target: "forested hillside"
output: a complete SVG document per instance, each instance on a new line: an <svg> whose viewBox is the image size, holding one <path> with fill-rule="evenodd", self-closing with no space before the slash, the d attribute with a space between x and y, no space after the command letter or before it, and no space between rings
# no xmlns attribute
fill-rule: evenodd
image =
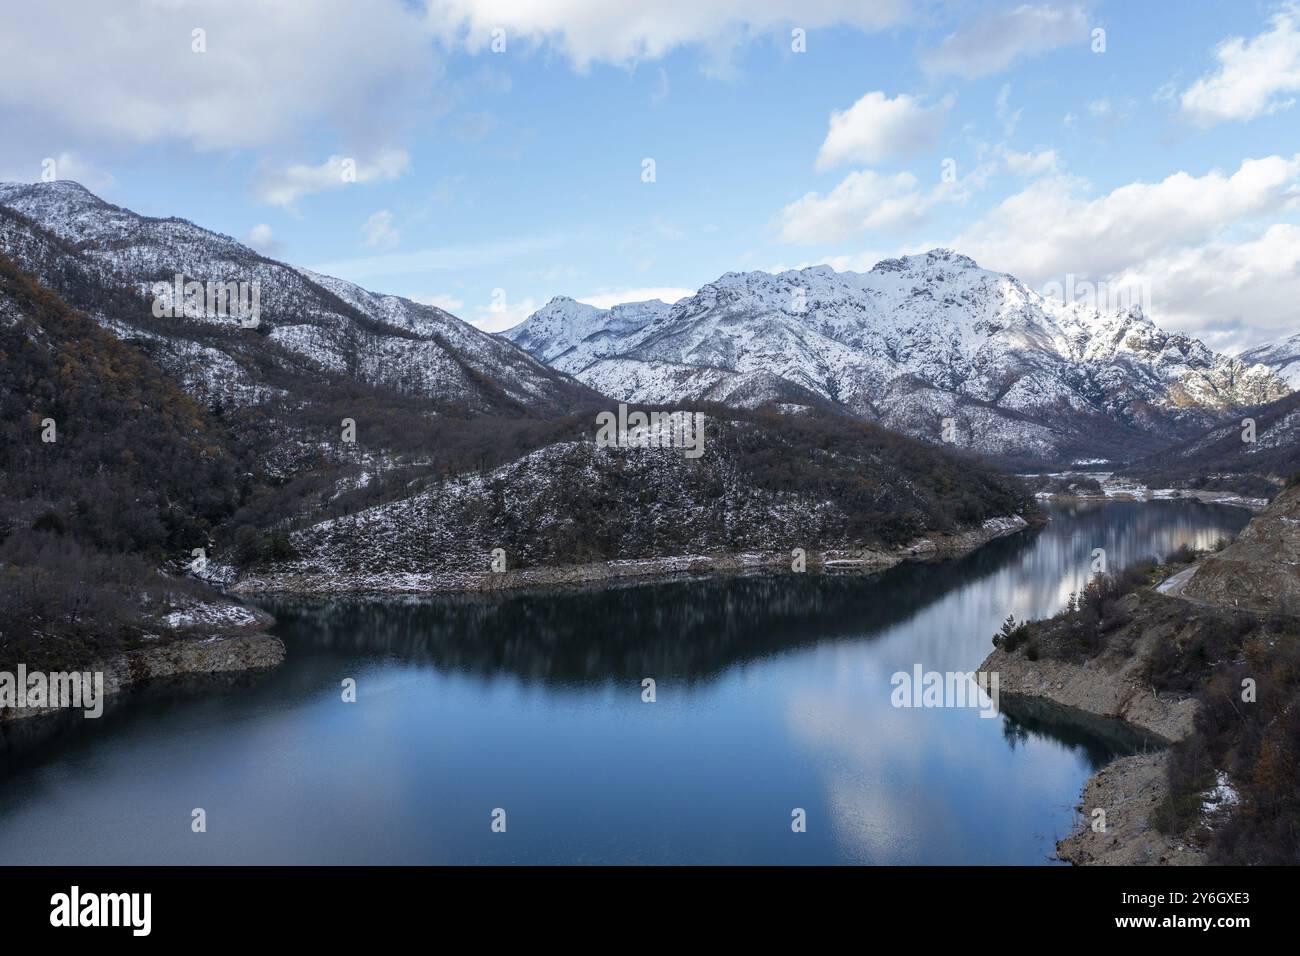
<svg viewBox="0 0 1300 956"><path fill-rule="evenodd" d="M4 584L0 598L0 662L62 662L82 658L86 641L110 647L139 635L146 611L155 611L175 593L194 590L194 585L159 576L155 569L205 544L212 529L232 514L244 492L245 460L208 413L141 353L43 289L0 254L0 470L5 491L0 500L0 560Z"/></svg>

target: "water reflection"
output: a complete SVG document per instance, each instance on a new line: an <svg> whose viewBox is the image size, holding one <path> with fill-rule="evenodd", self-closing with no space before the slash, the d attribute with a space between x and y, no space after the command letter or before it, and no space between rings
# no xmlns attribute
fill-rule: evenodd
<svg viewBox="0 0 1300 956"><path fill-rule="evenodd" d="M889 676L898 669L969 670L979 665L1002 618L1048 615L1087 580L1093 548L1105 548L1112 568L1187 543L1205 546L1245 525L1248 513L1191 502L1060 507L1048 527L994 543L960 561L900 567L876 576L795 575L672 582L560 593L270 602L290 654L281 669L224 684L162 683L114 702L103 720L0 729L0 863L370 862L1041 863L1067 829L1083 778L1113 755L1146 746L1117 726L1010 700L995 720L966 709L900 710L889 705ZM492 838L485 814L496 805L510 809L510 839ZM200 804L215 824L203 840L188 832L189 810ZM791 807L807 809L809 832L796 836L788 829ZM340 680L357 678L359 702L340 703ZM641 703L643 677L657 679L658 701Z"/></svg>
<svg viewBox="0 0 1300 956"><path fill-rule="evenodd" d="M651 674L693 682L712 679L736 664L825 642L871 637L896 625L953 590L1005 566L1034 545L1028 531L960 561L899 567L880 574L794 574L702 579L633 584L606 589L429 597L356 597L328 602L282 598L262 602L275 614L297 650L343 657L378 654L431 662L441 669L481 675L508 674L530 681L561 684L606 683Z"/></svg>

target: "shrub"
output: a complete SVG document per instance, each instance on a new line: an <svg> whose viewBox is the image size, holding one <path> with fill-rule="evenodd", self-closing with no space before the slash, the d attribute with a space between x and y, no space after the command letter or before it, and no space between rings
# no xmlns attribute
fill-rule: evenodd
<svg viewBox="0 0 1300 956"><path fill-rule="evenodd" d="M1028 638L1029 628L1026 622L1017 623L1010 613L1003 623L999 632L993 639L994 646L1009 653L1014 651Z"/></svg>

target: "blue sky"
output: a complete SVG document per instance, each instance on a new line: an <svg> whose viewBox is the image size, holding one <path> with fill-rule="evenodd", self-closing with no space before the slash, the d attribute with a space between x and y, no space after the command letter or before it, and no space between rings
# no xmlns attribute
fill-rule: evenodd
<svg viewBox="0 0 1300 956"><path fill-rule="evenodd" d="M151 215L178 215L249 242L272 256L351 279L369 288L435 302L488 329L506 328L557 293L600 303L684 294L728 271L829 264L865 270L880 257L946 244L1039 287L1067 279L1146 284L1151 314L1227 350L1300 330L1300 107L1300 11L1288 4L1236 2L955 3L666 0L654 10L585 0L373 2L360 12L341 0L276 4L88 0L32 6L0 38L0 176L35 181L45 160L110 200ZM806 51L792 50L793 29L806 30ZM654 182L643 181L643 160L654 159Z"/></svg>

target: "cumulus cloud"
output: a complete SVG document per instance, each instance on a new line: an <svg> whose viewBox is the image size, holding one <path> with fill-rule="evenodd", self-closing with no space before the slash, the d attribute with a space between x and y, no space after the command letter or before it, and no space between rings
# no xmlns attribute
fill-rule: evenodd
<svg viewBox="0 0 1300 956"><path fill-rule="evenodd" d="M934 73L953 74L970 79L1001 72L1020 57L1037 55L1076 41L1081 42L1090 38L1090 25L1084 7L1048 4L1036 5L1025 4L1004 12L973 18L941 41L937 47L922 55L923 67Z"/></svg>
<svg viewBox="0 0 1300 956"><path fill-rule="evenodd" d="M301 197L309 194L340 189L354 183L372 183L396 179L408 170L409 156L404 150L388 149L364 160L349 156L333 155L319 165L293 164L283 168L264 167L256 187L257 197L268 204L290 207Z"/></svg>
<svg viewBox="0 0 1300 956"><path fill-rule="evenodd" d="M985 217L959 235L956 247L988 266L1013 273L1029 282L1047 281L1067 273L1109 274L1162 252L1168 247L1199 243L1244 220L1281 213L1296 204L1300 154L1289 158L1278 156L1245 160L1231 176L1215 170L1198 177L1182 171L1155 183L1131 183L1095 199L1086 198L1087 183L1069 176L1042 179L1004 200Z"/></svg>
<svg viewBox="0 0 1300 956"><path fill-rule="evenodd" d="M365 238L365 244L369 247L392 248L400 242L400 232L394 225L394 216L390 210L384 209L371 214L362 225L361 230Z"/></svg>
<svg viewBox="0 0 1300 956"><path fill-rule="evenodd" d="M1209 126L1228 121L1244 121L1290 108L1295 102L1294 95L1300 88L1300 7L1290 3L1271 18L1269 29L1248 41L1241 37L1234 37L1219 43L1214 55L1219 64L1215 70L1198 80L1181 95L1183 113L1200 126Z"/></svg>
<svg viewBox="0 0 1300 956"><path fill-rule="evenodd" d="M1295 304L1300 301L1300 227L1289 223L1274 223L1257 236L1241 241L1218 239L1196 246L1169 250L1117 273L1112 280L1117 287L1150 288L1153 312L1166 324L1196 332L1215 349L1232 352L1296 333L1300 312Z"/></svg>
<svg viewBox="0 0 1300 956"><path fill-rule="evenodd" d="M874 31L903 21L912 6L910 0L777 0L659 0L650 11L630 12L626 5L602 0L567 0L563 3L540 3L535 0L426 0L428 23L448 43L462 44L473 51L489 48L494 30L503 30L507 49L516 42L551 45L582 69L594 61L624 64L661 57L676 47L689 44L725 47L751 34L775 32L797 26L808 29L840 24Z"/></svg>
<svg viewBox="0 0 1300 956"><path fill-rule="evenodd" d="M814 244L840 241L870 229L893 230L913 225L922 219L931 199L919 190L916 177L907 171L887 176L869 169L851 173L826 195L811 192L785 207L780 214L779 240L790 244Z"/></svg>
<svg viewBox="0 0 1300 956"><path fill-rule="evenodd" d="M1257 335L1266 337L1294 327L1296 294L1300 294L1300 230L1277 220L1293 213L1300 201L1300 154L1244 160L1230 176L1216 169L1198 177L1182 171L1155 183L1131 183L1092 199L1085 181L1065 176L1043 177L1010 197L947 243L989 268L1010 273L1039 288L1070 275L1123 285L1148 281L1153 311L1159 319L1193 331L1238 315L1249 317Z"/></svg>
<svg viewBox="0 0 1300 956"><path fill-rule="evenodd" d="M912 96L901 94L891 100L884 92L874 91L861 96L848 110L832 112L828 132L817 157L816 168L822 171L848 161L875 163L890 157L908 155L932 146L937 139L945 117L952 104L951 98L930 107L924 106Z"/></svg>
<svg viewBox="0 0 1300 956"><path fill-rule="evenodd" d="M69 141L134 144L179 142L203 151L255 148L289 139L305 129L319 134L323 129L349 141L374 140L416 98L436 89L440 71L420 14L398 0L361 4L346 0L280 0L272 6L256 0L196 0L161 3L156 0L62 0L58 3L33 3L7 17L0 38L0 103L8 124Z"/></svg>

